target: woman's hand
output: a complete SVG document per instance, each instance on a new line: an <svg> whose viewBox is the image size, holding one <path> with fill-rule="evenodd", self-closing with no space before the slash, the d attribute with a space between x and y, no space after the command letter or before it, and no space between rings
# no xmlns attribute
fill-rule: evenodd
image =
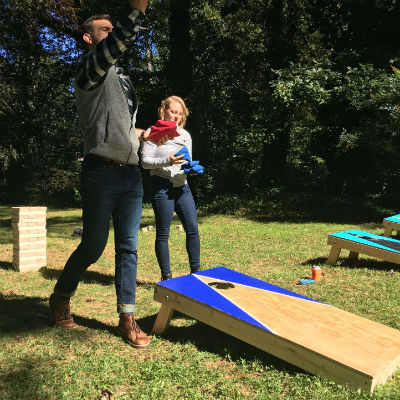
<svg viewBox="0 0 400 400"><path fill-rule="evenodd" d="M158 146L160 146L167 142L167 141L171 139L168 137L170 136L166 135L164 136L154 143Z"/></svg>
<svg viewBox="0 0 400 400"><path fill-rule="evenodd" d="M174 153L170 153L169 158L170 156L170 164L172 165L177 164L181 164L186 160L182 160L182 159L184 156L183 154L176 157L175 158Z"/></svg>

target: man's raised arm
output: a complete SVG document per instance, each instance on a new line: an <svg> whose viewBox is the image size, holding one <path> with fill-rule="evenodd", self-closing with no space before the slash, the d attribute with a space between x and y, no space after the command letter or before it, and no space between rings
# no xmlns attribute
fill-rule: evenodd
<svg viewBox="0 0 400 400"><path fill-rule="evenodd" d="M142 12L144 14L146 10L148 4L148 0L130 0L129 3L132 8L135 8Z"/></svg>
<svg viewBox="0 0 400 400"><path fill-rule="evenodd" d="M98 41L104 37L101 33L101 27L96 27L98 29L84 34L84 39L89 45L90 51L85 54L78 62L76 74L76 82L79 88L86 90L91 90L101 85L105 78L108 70L127 49L127 48L135 39L148 4L148 0L130 0L120 11L116 25L113 28L109 21L105 21L111 28L107 28L109 32L102 41Z"/></svg>

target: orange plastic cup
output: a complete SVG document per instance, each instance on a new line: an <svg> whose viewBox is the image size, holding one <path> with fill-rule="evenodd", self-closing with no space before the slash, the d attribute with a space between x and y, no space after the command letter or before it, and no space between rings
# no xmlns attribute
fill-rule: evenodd
<svg viewBox="0 0 400 400"><path fill-rule="evenodd" d="M322 272L320 267L318 266L313 266L312 269L312 279L315 281L321 281L322 279Z"/></svg>

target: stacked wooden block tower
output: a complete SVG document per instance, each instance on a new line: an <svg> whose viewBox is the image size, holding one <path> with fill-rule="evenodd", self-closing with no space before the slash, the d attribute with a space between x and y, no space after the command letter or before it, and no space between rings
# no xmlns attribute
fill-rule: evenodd
<svg viewBox="0 0 400 400"><path fill-rule="evenodd" d="M37 270L46 265L46 207L12 207L12 220L13 242L13 265L16 270L21 272Z"/></svg>

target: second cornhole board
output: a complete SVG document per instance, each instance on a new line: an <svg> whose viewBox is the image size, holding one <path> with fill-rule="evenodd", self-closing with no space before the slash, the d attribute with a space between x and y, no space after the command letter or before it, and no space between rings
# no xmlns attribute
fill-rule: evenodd
<svg viewBox="0 0 400 400"><path fill-rule="evenodd" d="M384 232L383 236L390 237L392 233L392 231L396 230L398 235L400 231L400 214L385 218L383 221Z"/></svg>
<svg viewBox="0 0 400 400"><path fill-rule="evenodd" d="M157 283L153 298L162 304L153 328L154 334L161 334L167 327L175 310L179 311L314 374L319 374L340 383L344 383L354 387L372 391L377 384L385 382L400 365L400 331L372 321L243 274L223 267L219 267Z"/></svg>
<svg viewBox="0 0 400 400"><path fill-rule="evenodd" d="M357 258L359 254L363 254L391 262L400 264L400 241L395 239L377 235L362 231L356 230L348 230L348 231L333 233L328 236L328 244L332 246L327 262L329 265L335 265L342 249L350 250L349 258Z"/></svg>

